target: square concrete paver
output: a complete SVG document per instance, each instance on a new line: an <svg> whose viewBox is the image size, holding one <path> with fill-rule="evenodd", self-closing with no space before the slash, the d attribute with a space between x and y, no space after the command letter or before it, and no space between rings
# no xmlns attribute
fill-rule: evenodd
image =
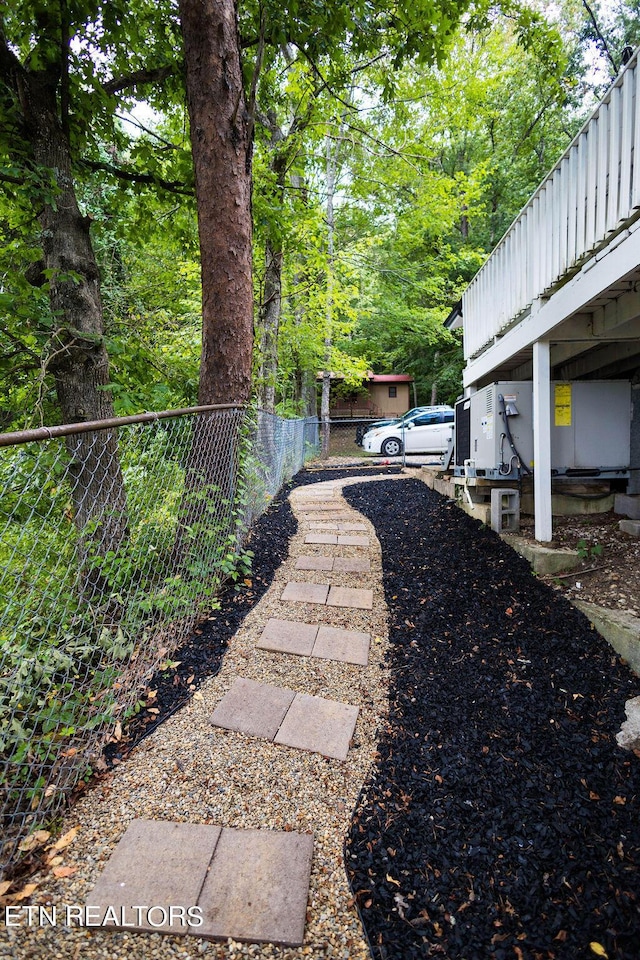
<svg viewBox="0 0 640 960"><path fill-rule="evenodd" d="M333 572L354 573L369 573L371 569L371 565L369 559L349 558L334 558Z"/></svg>
<svg viewBox="0 0 640 960"><path fill-rule="evenodd" d="M349 514L345 512L334 512L330 513L312 512L306 512L302 515L301 519L306 522L330 522L347 521L351 518Z"/></svg>
<svg viewBox="0 0 640 960"><path fill-rule="evenodd" d="M340 759L345 759L358 715L358 708L344 703L306 695L244 679L238 678L216 709L212 718L215 725L266 738L282 745L320 753L325 756Z"/></svg>
<svg viewBox="0 0 640 960"><path fill-rule="evenodd" d="M334 558L317 555L302 555L297 558L295 568L305 570L313 570L332 571L334 567Z"/></svg>
<svg viewBox="0 0 640 960"><path fill-rule="evenodd" d="M86 903L92 908L87 922L116 927L176 934L187 933L191 929L198 933L199 927L189 928L189 909L195 907L221 832L219 826L144 820L135 820L130 824L105 867ZM136 906L144 909L134 910Z"/></svg>
<svg viewBox="0 0 640 960"><path fill-rule="evenodd" d="M310 656L312 652L318 631L318 626L296 621L290 621L272 618L267 623L257 644L257 648L266 649L272 651L303 656Z"/></svg>
<svg viewBox="0 0 640 960"><path fill-rule="evenodd" d="M203 912L203 924L196 933L207 938L231 938L237 941L266 942L297 947L303 943L313 846L313 838L306 834L265 830L244 830L224 828L211 867L200 896L199 904Z"/></svg>
<svg viewBox="0 0 640 960"><path fill-rule="evenodd" d="M328 512L345 509L345 505L335 499L327 500L323 498L302 499L297 499L294 503L295 508L299 510L307 510L321 512Z"/></svg>
<svg viewBox="0 0 640 960"><path fill-rule="evenodd" d="M332 531L337 531L342 529L342 525L334 521L317 521L309 523L309 529L313 531L323 531L327 532Z"/></svg>
<svg viewBox="0 0 640 960"><path fill-rule="evenodd" d="M211 724L253 736L273 739L281 724L283 719L295 696L294 691L265 684L242 678L236 678L230 689L215 709L211 719Z"/></svg>
<svg viewBox="0 0 640 960"><path fill-rule="evenodd" d="M357 546L361 546L365 547L369 546L369 538L365 536L351 536L346 534L344 535L338 535L337 541L339 545Z"/></svg>
<svg viewBox="0 0 640 960"><path fill-rule="evenodd" d="M358 708L352 705L303 694L297 694L275 738L275 742L287 746L319 753L327 757L342 760L346 758L357 720Z"/></svg>
<svg viewBox="0 0 640 960"><path fill-rule="evenodd" d="M336 534L322 533L308 533L305 538L305 544L325 544L338 545L338 537Z"/></svg>
<svg viewBox="0 0 640 960"><path fill-rule="evenodd" d="M308 500L309 501L298 502L298 506L304 509L308 509L319 512L329 512L334 511L339 508L336 500L332 503L322 502L318 497L318 501Z"/></svg>
<svg viewBox="0 0 640 960"><path fill-rule="evenodd" d="M243 941L298 946L303 943L313 846L312 835L281 831L223 828L213 825L136 820L128 828L87 900L87 925L170 934L190 933L205 939L233 939Z"/></svg>
<svg viewBox="0 0 640 960"><path fill-rule="evenodd" d="M368 633L347 630L320 625L313 649L313 656L325 659L351 663L366 666L368 662L368 656L370 644L370 637Z"/></svg>
<svg viewBox="0 0 640 960"><path fill-rule="evenodd" d="M330 588L328 598L326 602L328 606L350 607L360 609L372 609L373 605L373 591L369 589L339 587L335 586Z"/></svg>
<svg viewBox="0 0 640 960"><path fill-rule="evenodd" d="M357 522L338 522L338 529L342 531L354 531L352 532L361 531L366 531L367 527L365 524Z"/></svg>
<svg viewBox="0 0 640 960"><path fill-rule="evenodd" d="M327 596L329 592L329 584L324 584L308 583L291 581L287 583L281 597L281 601L286 602L297 602L317 604L325 604L327 600Z"/></svg>

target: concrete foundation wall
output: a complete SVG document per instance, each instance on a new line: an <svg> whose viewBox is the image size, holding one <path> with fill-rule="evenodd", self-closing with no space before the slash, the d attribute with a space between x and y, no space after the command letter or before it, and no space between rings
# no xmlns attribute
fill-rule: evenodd
<svg viewBox="0 0 640 960"><path fill-rule="evenodd" d="M611 610L588 603L574 600L574 605L584 613L596 629L610 644L617 653L627 661L634 672L640 675L640 619L626 612Z"/></svg>
<svg viewBox="0 0 640 960"><path fill-rule="evenodd" d="M566 516L605 513L613 508L615 496L611 494L593 499L580 499L566 495L553 493L552 498L552 516ZM534 499L532 493L522 494L521 503L521 512L528 515L534 515Z"/></svg>

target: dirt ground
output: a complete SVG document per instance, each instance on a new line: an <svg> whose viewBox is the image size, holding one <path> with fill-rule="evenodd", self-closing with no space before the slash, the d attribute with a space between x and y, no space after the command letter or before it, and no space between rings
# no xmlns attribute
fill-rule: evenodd
<svg viewBox="0 0 640 960"><path fill-rule="evenodd" d="M578 550L583 554L581 566L567 576L545 578L554 586L571 599L578 599L612 609L625 611L640 617L640 539L621 532L618 526L621 517L611 512L587 516L553 517L554 541L559 547ZM533 538L534 520L529 516L521 516L521 534Z"/></svg>

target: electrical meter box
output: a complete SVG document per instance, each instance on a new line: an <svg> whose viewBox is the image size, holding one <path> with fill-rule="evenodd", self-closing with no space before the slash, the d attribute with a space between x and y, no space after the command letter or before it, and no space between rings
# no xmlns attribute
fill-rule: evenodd
<svg viewBox="0 0 640 960"><path fill-rule="evenodd" d="M621 476L627 473L630 460L631 389L629 381L551 382L551 462L554 475L579 476ZM506 381L490 384L456 404L455 449L456 473L495 479L519 477L528 468L533 470L533 386L531 381Z"/></svg>

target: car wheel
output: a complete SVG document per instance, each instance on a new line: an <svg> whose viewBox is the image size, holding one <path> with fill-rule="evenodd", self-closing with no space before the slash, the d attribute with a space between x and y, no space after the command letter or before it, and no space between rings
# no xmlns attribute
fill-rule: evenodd
<svg viewBox="0 0 640 960"><path fill-rule="evenodd" d="M399 456L402 452L402 443L396 438L388 438L383 443L381 449L382 454L386 456Z"/></svg>

